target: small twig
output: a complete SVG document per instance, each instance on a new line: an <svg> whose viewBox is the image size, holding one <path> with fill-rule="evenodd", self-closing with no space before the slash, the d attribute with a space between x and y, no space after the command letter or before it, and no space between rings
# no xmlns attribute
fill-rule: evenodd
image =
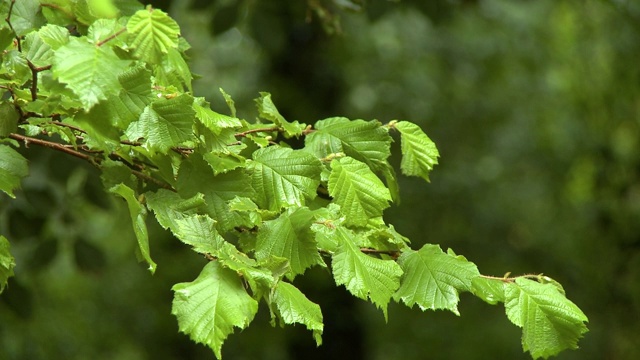
<svg viewBox="0 0 640 360"><path fill-rule="evenodd" d="M177 190L175 189L170 185L152 177L139 171L132 169L131 170L132 172L135 176L144 181L151 182L162 188L175 192L177 192Z"/></svg>
<svg viewBox="0 0 640 360"><path fill-rule="evenodd" d="M103 40L96 43L96 46L100 47L101 46L105 44L107 42L114 39L118 36L122 34L127 31L127 27L123 28L117 32L109 36Z"/></svg>
<svg viewBox="0 0 640 360"><path fill-rule="evenodd" d="M24 143L26 147L31 143L50 148L63 152L78 158L85 160L89 162L95 166L99 165L92 156L83 153L67 147L61 144L53 142L31 137L24 136L19 134L11 133L9 137Z"/></svg>
<svg viewBox="0 0 640 360"><path fill-rule="evenodd" d="M37 91L38 77L38 73L44 71L51 69L52 65L49 65L41 67L36 67L31 61L27 59L27 63L32 73L32 82L30 91L31 93L32 101L38 100L37 99Z"/></svg>
<svg viewBox="0 0 640 360"><path fill-rule="evenodd" d="M16 38L18 50L20 52L22 52L21 41L20 37L18 36L17 36L16 32L11 23L10 20L15 2L17 0L11 0L7 15L5 19L11 31L15 34L16 34Z"/></svg>
<svg viewBox="0 0 640 360"><path fill-rule="evenodd" d="M284 130L280 127L275 126L277 127L270 127L251 129L243 132L237 133L234 135L237 137L245 137L250 134L254 133L263 132L270 132L277 131L279 132Z"/></svg>
<svg viewBox="0 0 640 360"><path fill-rule="evenodd" d="M366 248L360 248L360 252L367 254L379 254L388 255L396 259L400 256L400 251L396 250L381 250Z"/></svg>
<svg viewBox="0 0 640 360"><path fill-rule="evenodd" d="M86 134L86 131L78 127L68 124L58 121L51 121L52 124L59 126L65 127L76 131L81 133Z"/></svg>

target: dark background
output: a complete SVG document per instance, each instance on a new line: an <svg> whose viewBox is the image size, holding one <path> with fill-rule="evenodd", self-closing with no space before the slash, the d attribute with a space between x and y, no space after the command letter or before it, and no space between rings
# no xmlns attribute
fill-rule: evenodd
<svg viewBox="0 0 640 360"><path fill-rule="evenodd" d="M251 119L256 115L252 99L261 91L269 91L284 117L308 123L335 115L387 122L394 119L416 121L437 144L442 157L428 184L419 179L401 178L401 204L388 210L385 218L417 248L427 241L449 247L476 263L484 275L544 273L563 283L568 295L591 320L580 350L563 352L557 359L640 359L640 181L640 2L615 0L462 1L450 0L368 1L360 11L349 11L336 5L358 5L350 1L192 1L154 1L154 5L170 11L193 48L189 51L193 71L202 77L194 83L194 94L207 97L217 111L226 111L218 87L233 95L242 118ZM153 277L134 257L135 242L125 207L103 192L96 171L80 161L34 147L23 152L30 159L31 171L15 201L0 196L0 233L10 238L18 266L7 290L0 297L0 359L210 359L213 352L177 333L177 322L170 313L173 283L194 280L204 262L150 221L152 255L159 268ZM336 288L328 272L315 268L295 282L311 299L322 306L325 323L324 344L318 349L304 327L271 328L265 307L247 330L231 335L222 349L225 359L527 359L520 345L520 330L508 321L501 306L490 306L467 294L462 294L459 317L447 312L425 312L391 303L388 324L375 306L350 297L343 287ZM326 11L321 19L313 4Z"/></svg>

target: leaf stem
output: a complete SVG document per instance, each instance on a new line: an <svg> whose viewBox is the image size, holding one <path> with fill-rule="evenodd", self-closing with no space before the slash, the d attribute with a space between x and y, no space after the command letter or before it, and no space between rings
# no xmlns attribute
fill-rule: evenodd
<svg viewBox="0 0 640 360"><path fill-rule="evenodd" d="M103 45L107 42L114 39L118 36L122 34L127 31L127 29L126 27L121 29L115 33L100 41L95 44L99 47Z"/></svg>
<svg viewBox="0 0 640 360"><path fill-rule="evenodd" d="M245 137L250 134L260 132L274 132L272 131L282 132L284 128L279 127L275 126L277 127L270 127L251 129L243 132L237 133L234 135L237 137Z"/></svg>
<svg viewBox="0 0 640 360"><path fill-rule="evenodd" d="M7 15L5 19L10 29L16 36L15 36L17 44L18 50L20 52L22 52L21 41L20 37L18 36L17 35L10 21L14 5L16 0L11 0Z"/></svg>

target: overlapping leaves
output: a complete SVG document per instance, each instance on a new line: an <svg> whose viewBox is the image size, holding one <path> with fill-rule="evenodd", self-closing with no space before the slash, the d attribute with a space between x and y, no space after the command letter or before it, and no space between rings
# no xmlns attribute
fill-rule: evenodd
<svg viewBox="0 0 640 360"><path fill-rule="evenodd" d="M399 195L395 172L389 161L391 140L389 129L399 130L401 141L401 173L426 179L440 156L435 145L417 125L406 121L378 122L335 117L318 121L313 127L283 118L268 92L256 99L258 124L251 124L237 116L233 99L222 91L231 115L213 110L205 99L190 95L192 76L184 52L189 47L176 22L163 12L151 7L142 10L136 1L103 1L55 2L60 6L41 8L37 0L16 1L9 19L14 28L0 27L0 44L3 48L1 77L5 84L0 134L3 138L20 131L33 138L56 133L65 144L59 148L89 157L92 164L102 169L105 189L125 200L141 258L155 271L145 219L150 209L160 225L209 262L194 281L174 285L173 314L177 315L179 328L196 341L210 346L219 359L223 342L236 328L245 329L258 311L258 301L266 301L275 324L304 324L319 345L324 327L321 309L290 282L313 266L330 266L335 282L360 299L369 300L386 315L390 299L423 309L446 309L458 314L459 293L468 291L491 304L504 302L508 318L523 330L522 347L534 357L546 357L575 346L586 329L586 316L566 298L558 283L541 277L538 283L525 277L499 278L481 276L473 262L429 244L416 251L407 247L409 242L381 219L384 211ZM17 151L0 144L0 190L13 197L27 171L27 161ZM0 292L13 272L14 261L5 238L0 236ZM283 141L304 136L304 149L293 149ZM65 26L75 20L82 25L73 37ZM14 139L2 139L3 143L19 144ZM16 35L21 39L22 50L17 47Z"/></svg>

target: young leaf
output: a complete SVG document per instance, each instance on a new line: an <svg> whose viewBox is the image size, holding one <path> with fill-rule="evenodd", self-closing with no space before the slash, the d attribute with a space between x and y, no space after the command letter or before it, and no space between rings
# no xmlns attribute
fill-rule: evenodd
<svg viewBox="0 0 640 360"><path fill-rule="evenodd" d="M391 199L390 192L366 164L349 157L334 159L331 163L332 170L328 180L329 194L334 198L333 201L339 205L346 217L347 224L358 226L366 226L369 219L381 216L385 208L389 207L389 202Z"/></svg>
<svg viewBox="0 0 640 360"><path fill-rule="evenodd" d="M434 142L425 134L419 126L407 121L401 121L395 124L395 128L399 130L401 134L401 148L402 154L401 169L403 174L410 176L418 176L429 182L429 173L438 162L439 153Z"/></svg>
<svg viewBox="0 0 640 360"><path fill-rule="evenodd" d="M12 198L15 198L13 191L20 188L20 180L28 175L28 167L27 160L17 152L8 146L4 145L0 145L0 189Z"/></svg>
<svg viewBox="0 0 640 360"><path fill-rule="evenodd" d="M471 292L476 296L480 298L484 301L492 305L505 301L505 295L506 283L500 279L489 278L481 277L475 277L472 281Z"/></svg>
<svg viewBox="0 0 640 360"><path fill-rule="evenodd" d="M412 307L415 303L423 310L430 309L434 310L441 309L449 310L459 316L457 305L459 301L459 291L470 291L472 279L480 275L475 264L458 257L445 254L438 245L425 244L419 251L405 250L398 259L399 264L404 272L401 285L393 297L397 301L402 300L407 306Z"/></svg>
<svg viewBox="0 0 640 360"><path fill-rule="evenodd" d="M219 135L222 130L228 128L237 128L242 127L241 121L237 118L217 113L210 108L210 104L203 99L205 98L196 98L193 105L196 114L196 118L202 122L207 128L217 135Z"/></svg>
<svg viewBox="0 0 640 360"><path fill-rule="evenodd" d="M134 140L144 139L144 145L150 149L158 151L165 154L173 147L193 138L193 131L192 129L195 113L191 106L193 99L190 95L184 94L175 98L169 99L161 99L146 107L140 116L139 120L131 123L125 133L130 140Z"/></svg>
<svg viewBox="0 0 640 360"><path fill-rule="evenodd" d="M163 57L167 55L169 48L178 48L178 38L180 31L178 24L163 11L147 6L146 10L139 10L130 18L127 24L127 30L130 35L129 45L134 49L134 54L137 58L154 65L161 63Z"/></svg>
<svg viewBox="0 0 640 360"><path fill-rule="evenodd" d="M9 277L14 276L15 259L10 252L10 243L5 237L0 235L0 294L4 291Z"/></svg>
<svg viewBox="0 0 640 360"><path fill-rule="evenodd" d="M215 255L222 246L225 241L218 233L215 227L215 221L207 215L189 215L175 220L177 227L175 234L180 240L186 244L193 246L193 250L200 253Z"/></svg>
<svg viewBox="0 0 640 360"><path fill-rule="evenodd" d="M257 202L262 208L277 211L284 207L293 206L303 206L306 199L313 199L316 195L316 190L320 182L320 174L322 170L322 163L312 154L303 150L295 150L273 146L257 150L253 155L253 161L247 161L247 168L251 170L253 187L256 191Z"/></svg>
<svg viewBox="0 0 640 360"><path fill-rule="evenodd" d="M234 170L223 174L219 174L214 176L211 167L200 157L193 153L188 160L183 161L178 172L177 183L177 188L182 197L190 197L198 193L203 193L207 207L207 213L218 222L218 228L223 232L243 224L243 219L239 214L229 211L229 207L227 202L238 196L243 197L252 197L254 193L251 187L251 179L243 169Z"/></svg>
<svg viewBox="0 0 640 360"><path fill-rule="evenodd" d="M85 38L71 37L66 45L62 46L55 53L52 71L55 77L68 86L80 100L87 111L101 100L106 99L108 94L115 94L121 89L117 77L131 62L119 59L111 47L99 47L92 44Z"/></svg>
<svg viewBox="0 0 640 360"><path fill-rule="evenodd" d="M56 50L62 46L66 45L69 41L69 31L65 27L49 24L40 28L38 32L42 40L54 50Z"/></svg>
<svg viewBox="0 0 640 360"><path fill-rule="evenodd" d="M149 105L153 99L152 94L151 72L145 68L141 63L135 66L127 69L118 76L118 80L122 88L117 96L111 96L107 104L114 119L112 121L114 125L121 129L126 129L132 121L138 120L147 105Z"/></svg>
<svg viewBox="0 0 640 360"><path fill-rule="evenodd" d="M205 203L204 196L199 193L188 199L184 199L174 192L166 189L160 189L156 192L149 192L145 193L146 203L148 208L153 211L158 222L164 229L170 229L175 235L178 231L178 225L177 220L183 219L186 216L196 214L198 210L205 207Z"/></svg>
<svg viewBox="0 0 640 360"><path fill-rule="evenodd" d="M246 328L253 319L258 309L258 302L248 295L242 284L238 275L233 271L222 267L216 262L209 262L194 281L186 283L178 283L171 288L175 292L172 308L172 312L177 318L180 331L189 335L192 340L209 346L214 352L217 358L221 359L221 346L229 334L233 333L235 327L242 329Z"/></svg>
<svg viewBox="0 0 640 360"><path fill-rule="evenodd" d="M305 139L305 146L320 158L325 158L331 154L343 153L350 157L365 163L374 170L378 170L385 163L390 154L390 145L392 141L386 128L382 127L378 121L350 120L343 117L335 117L319 121L315 125L316 131L310 133Z"/></svg>
<svg viewBox="0 0 640 360"><path fill-rule="evenodd" d="M127 203L129 210L134 230L138 243L141 256L149 265L149 270L154 273L157 265L151 258L150 254L148 234L145 220L146 218L146 210L137 199L133 190L124 184L119 184L109 189L109 192L119 195L124 198Z"/></svg>
<svg viewBox="0 0 640 360"><path fill-rule="evenodd" d="M314 220L314 213L306 207L292 209L291 208L276 219L264 222L258 233L255 255L257 260L261 261L273 256L287 258L290 263L290 271L287 275L288 279L293 279L296 275L301 274L308 268L314 265L324 265L324 261L318 252L314 234L310 228Z"/></svg>
<svg viewBox="0 0 640 360"><path fill-rule="evenodd" d="M261 118L271 121L280 126L284 129L287 136L296 136L301 134L306 125L298 123L298 121L291 123L285 120L283 116L279 112L275 106L271 98L271 94L265 92L261 92L260 97L255 100Z"/></svg>
<svg viewBox="0 0 640 360"><path fill-rule="evenodd" d="M276 287L271 297L271 302L275 304L281 319L287 324L292 324L297 323L305 325L312 332L317 345L321 345L322 341L321 337L323 330L323 318L320 306L312 302L297 288L293 285L281 280Z"/></svg>
<svg viewBox="0 0 640 360"><path fill-rule="evenodd" d="M332 271L337 285L343 285L355 296L364 300L368 298L382 310L386 320L387 316L387 306L392 296L400 285L400 278L403 272L400 266L394 260L382 260L362 253L355 244L358 240L353 232L343 227L337 227L335 233L339 242L338 248L332 259Z"/></svg>
<svg viewBox="0 0 640 360"><path fill-rule="evenodd" d="M9 18L7 21L11 21L11 24L17 36L22 36L38 28L43 24L45 20L40 9L40 2L37 0L20 0L14 2L10 20Z"/></svg>
<svg viewBox="0 0 640 360"><path fill-rule="evenodd" d="M519 277L514 282L507 285L505 291L505 308L507 316L511 322L523 329L522 341L523 351L529 351L533 358L547 358L567 349L578 349L577 342L588 330L584 323L588 321L586 315L560 292L557 287L550 283L542 284L526 278Z"/></svg>

